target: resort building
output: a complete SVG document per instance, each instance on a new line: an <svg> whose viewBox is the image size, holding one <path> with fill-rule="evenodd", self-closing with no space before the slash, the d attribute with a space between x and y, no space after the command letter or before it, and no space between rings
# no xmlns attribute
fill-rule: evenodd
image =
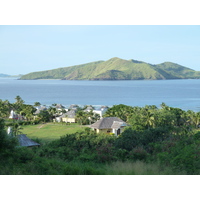
<svg viewBox="0 0 200 200"><path fill-rule="evenodd" d="M99 114L101 119L105 113L108 109L108 107L107 106L103 106L99 109L95 110L92 111L95 113Z"/></svg>
<svg viewBox="0 0 200 200"><path fill-rule="evenodd" d="M19 134L21 135L17 135L18 140L19 142L19 146L30 147L35 147L35 146L39 147L40 145L40 144L30 139L24 134Z"/></svg>
<svg viewBox="0 0 200 200"><path fill-rule="evenodd" d="M126 122L125 122L119 118L115 117L105 117L107 118L103 118L94 123L95 124L90 125L90 129L91 128L98 133L101 132L112 133L117 136L118 135L122 132L123 132L124 127L128 126Z"/></svg>

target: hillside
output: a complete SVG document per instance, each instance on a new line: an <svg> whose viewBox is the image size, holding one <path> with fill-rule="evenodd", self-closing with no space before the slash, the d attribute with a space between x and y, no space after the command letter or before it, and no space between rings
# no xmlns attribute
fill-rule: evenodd
<svg viewBox="0 0 200 200"><path fill-rule="evenodd" d="M5 74L1 74L0 72L0 77L9 77L9 75Z"/></svg>
<svg viewBox="0 0 200 200"><path fill-rule="evenodd" d="M33 72L23 76L20 78L21 80L36 79L52 79L75 80L152 80L173 79L200 78L200 72L198 72L180 65L173 63L169 62L165 62L157 65L154 65L147 63L130 59L132 60L126 60L115 57L110 59L106 61L101 61L93 62L85 64L73 66L38 72Z"/></svg>

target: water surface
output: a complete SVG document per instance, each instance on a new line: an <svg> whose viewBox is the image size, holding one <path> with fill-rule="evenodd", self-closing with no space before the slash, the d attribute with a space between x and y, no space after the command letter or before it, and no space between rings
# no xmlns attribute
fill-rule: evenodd
<svg viewBox="0 0 200 200"><path fill-rule="evenodd" d="M18 80L15 78L0 78L0 99L4 100L8 100L13 103L17 94L28 104L33 104L38 101L44 105L51 105L54 103L60 103L66 106L73 104L84 105L90 104L91 105L106 105L110 106L120 104L124 104L132 106L137 106L154 105L158 106L163 102L172 107L178 107L185 110L189 110L200 111L200 94L199 90L200 86L200 80L196 79L192 80L141 80L105 81L81 81L59 80Z"/></svg>

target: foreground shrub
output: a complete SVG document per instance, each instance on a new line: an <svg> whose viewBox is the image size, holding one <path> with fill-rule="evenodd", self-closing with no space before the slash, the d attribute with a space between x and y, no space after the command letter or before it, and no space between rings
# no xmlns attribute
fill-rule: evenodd
<svg viewBox="0 0 200 200"><path fill-rule="evenodd" d="M146 163L142 161L138 161L134 162L126 161L127 162L116 161L118 162L114 162L109 165L106 165L105 172L106 170L106 175L167 175L180 174L184 174L184 172L178 172L171 169L173 168L168 167L162 168L159 164L155 163Z"/></svg>
<svg viewBox="0 0 200 200"><path fill-rule="evenodd" d="M100 167L94 163L90 162L69 162L71 163L67 163L64 170L64 175L103 175L105 174L105 170L102 167L102 164L101 167Z"/></svg>

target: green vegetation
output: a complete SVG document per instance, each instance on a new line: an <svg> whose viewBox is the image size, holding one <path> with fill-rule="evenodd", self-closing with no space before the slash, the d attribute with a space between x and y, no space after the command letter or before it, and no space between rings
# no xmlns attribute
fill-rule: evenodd
<svg viewBox="0 0 200 200"><path fill-rule="evenodd" d="M72 124L43 122L46 117L39 117L36 121L32 115L35 110L33 106L25 105L21 97L17 96L16 102L12 104L7 101L0 101L1 118L0 119L0 174L15 175L30 174L53 175L116 175L167 175L169 174L200 175L200 133L199 129L200 123L200 112L195 112L190 110L184 111L178 108L172 108L162 103L160 109L153 105L142 107L134 107L121 104L115 105L107 110L105 116L110 117L114 116L119 117L130 125L117 137L113 135L104 133L96 133L86 126L79 125L90 121L84 120L87 116L80 108L77 117L80 124ZM32 147L31 149L26 147L19 147L17 138L16 136L21 133L26 134L30 138L41 144L40 147ZM9 110L14 108L19 112L26 116L26 120L21 121L12 119L8 120ZM47 110L49 118L46 120L51 122L54 111L53 107ZM10 125L13 131L13 135L9 135L5 132ZM35 103L39 106L39 101Z"/></svg>
<svg viewBox="0 0 200 200"><path fill-rule="evenodd" d="M174 63L169 62L161 63L163 64L154 65L147 63L134 60L124 60L116 57L108 60L104 61L93 62L85 64L68 67L45 71L39 72L34 72L23 76L20 78L24 80L29 79L55 79L76 80L144 80L173 79L198 78L200 78L200 73L193 70Z"/></svg>

